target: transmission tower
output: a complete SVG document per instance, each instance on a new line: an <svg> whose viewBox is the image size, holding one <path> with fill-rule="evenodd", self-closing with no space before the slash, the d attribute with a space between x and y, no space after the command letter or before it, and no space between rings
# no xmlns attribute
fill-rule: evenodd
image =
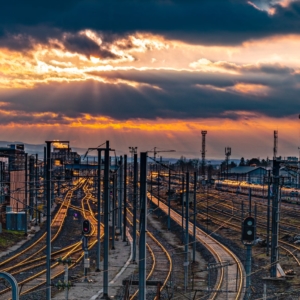
<svg viewBox="0 0 300 300"><path fill-rule="evenodd" d="M228 178L228 171L229 161L231 154L231 147L225 147L226 164L226 170L227 180Z"/></svg>
<svg viewBox="0 0 300 300"><path fill-rule="evenodd" d="M205 179L205 159L206 147L205 140L207 132L208 131L201 131L202 137L202 153L201 151L202 157L202 165L201 163L202 169L201 171L203 179Z"/></svg>
<svg viewBox="0 0 300 300"><path fill-rule="evenodd" d="M274 132L274 142L273 153L273 157L275 160L277 156L278 144L278 132L276 129Z"/></svg>

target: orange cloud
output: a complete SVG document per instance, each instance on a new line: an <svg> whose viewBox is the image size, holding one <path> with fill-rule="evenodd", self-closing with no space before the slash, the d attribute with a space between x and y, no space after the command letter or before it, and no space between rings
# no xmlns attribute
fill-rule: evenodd
<svg viewBox="0 0 300 300"><path fill-rule="evenodd" d="M234 86L232 89L238 92L242 93L255 95L260 96L266 96L270 90L271 89L267 86L266 86L259 84L238 83L237 83Z"/></svg>
<svg viewBox="0 0 300 300"><path fill-rule="evenodd" d="M201 130L207 130L207 158L224 158L224 146L232 146L232 157L238 158L243 157L264 157L272 155L273 139L273 131L279 129L279 156L297 155L300 138L300 126L298 116L293 119L287 118L279 120L242 112L238 112L242 118L238 120L222 119L192 120L188 121L176 120L164 120L160 119L153 121L140 120L119 122L108 118L95 118L87 115L80 120L68 120L63 126L59 123L45 124L47 123L34 124L26 123L22 124L14 123L2 125L2 139L10 141L13 135L14 140L22 140L23 142L39 144L46 140L69 140L71 147L80 147L84 148L96 146L106 140L110 140L111 144L116 150L118 155L128 152L128 146L138 146L140 151L150 150L155 146L164 149L175 149L176 153L165 153L163 157L179 157L183 155L190 157L200 157L201 141Z"/></svg>

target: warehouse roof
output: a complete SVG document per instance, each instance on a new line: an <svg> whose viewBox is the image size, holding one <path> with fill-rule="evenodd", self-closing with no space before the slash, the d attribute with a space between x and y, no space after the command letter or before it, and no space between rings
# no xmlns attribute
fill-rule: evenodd
<svg viewBox="0 0 300 300"><path fill-rule="evenodd" d="M237 166L239 167L235 167L231 169L229 173L240 174L244 174L249 173L253 171L258 169L262 169L262 170L266 171L266 169L262 167L246 166Z"/></svg>

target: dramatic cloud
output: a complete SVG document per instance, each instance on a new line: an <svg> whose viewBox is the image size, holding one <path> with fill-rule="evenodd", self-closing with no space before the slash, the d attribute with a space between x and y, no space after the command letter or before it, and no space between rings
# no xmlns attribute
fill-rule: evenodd
<svg viewBox="0 0 300 300"><path fill-rule="evenodd" d="M285 143L291 150L298 143L292 132L299 112L300 68L299 48L300 44L300 0L151 0L147 1L127 0L72 0L43 2L35 0L17 0L2 2L0 11L0 123L7 135L15 134L15 139L19 138L20 133L29 140L38 139L70 139L79 144L94 141L96 136L103 136L122 145L128 143L132 145L139 141L147 148L154 148L153 144L159 142L170 148L177 148L186 153L198 153L195 144L188 141L203 129L208 129L212 138L209 151L214 151L230 137L234 140L229 144L238 146L242 137L247 137L253 144L259 144L260 150L272 148L272 140L269 146L269 133L280 125L287 137ZM252 146L245 140L239 151L248 151Z"/></svg>
<svg viewBox="0 0 300 300"><path fill-rule="evenodd" d="M237 44L249 40L280 34L298 34L300 22L299 14L300 1L270 1L254 4L253 2L244 0L221 0L185 1L179 0L161 1L157 0L141 1L126 0L122 1L115 0L97 1L93 0L61 1L55 0L45 3L37 1L27 1L17 0L12 2L8 1L2 3L0 14L0 36L2 35L1 45L5 45L4 41L13 36L14 43L7 43L7 47L14 49L22 46L26 48L30 45L32 39L42 43L49 38L57 38L64 32L75 33L86 29L90 29L103 32L107 39L139 32L159 34L164 36L168 39L178 40L194 44L205 44L224 45ZM81 45L86 49L88 41L77 41L77 46ZM272 8L272 15L267 11ZM90 47L94 47L89 40Z"/></svg>
<svg viewBox="0 0 300 300"><path fill-rule="evenodd" d="M288 73L284 76L276 71L268 76L264 74L252 76L206 73L183 71L177 72L165 70L149 70L145 71L135 70L119 71L93 73L92 76L100 76L106 82L99 82L92 80L84 82L56 83L44 85L38 85L35 89L3 90L0 94L0 100L4 103L3 108L8 110L38 113L46 112L58 114L72 118L86 114L97 116L104 116L119 120L143 118L148 119L164 118L183 119L208 118L214 117L238 119L242 117L235 114L227 115L228 111L247 111L272 117L283 117L295 114L299 106L298 96L299 92L299 75L292 75ZM284 99L285 105L278 109Z"/></svg>

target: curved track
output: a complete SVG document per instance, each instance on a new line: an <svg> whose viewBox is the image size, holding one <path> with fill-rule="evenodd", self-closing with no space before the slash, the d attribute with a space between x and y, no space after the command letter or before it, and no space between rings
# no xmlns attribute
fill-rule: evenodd
<svg viewBox="0 0 300 300"><path fill-rule="evenodd" d="M225 276L224 271L224 267L219 269L217 282L215 286L211 292L210 299L224 299L224 293L221 293L227 291L228 299L243 299L244 293L243 295L244 281L245 281L244 276L245 273L241 262L237 256L233 252L216 240L207 234L197 227L196 230L196 239L202 243L214 257L217 263L223 264L228 264L228 276ZM181 215L180 215L172 209L171 210L170 214L172 219L181 225L182 219ZM159 206L161 210L168 214L168 207L161 201L159 201ZM156 205L158 205L158 199L152 195L152 202ZM192 235L192 230L193 224L189 222L189 231ZM151 198L150 193L148 193L149 200ZM236 284L236 279L238 281Z"/></svg>
<svg viewBox="0 0 300 300"><path fill-rule="evenodd" d="M162 281L162 285L159 287L161 293L163 291L170 277L172 269L172 260L166 248L156 239L152 233L148 231L147 236L151 238L148 239L146 244L149 255L151 258L149 261L147 257L147 265L148 265L147 269L151 269L147 275L147 280L153 280ZM156 292L157 288L155 285L154 290L151 286L147 287L147 293L152 290L152 294ZM138 293L137 289L130 297L131 300L135 298ZM127 210L132 217L132 212L128 209ZM130 219L127 218L128 222L133 225ZM156 299L156 297L153 298Z"/></svg>
<svg viewBox="0 0 300 300"><path fill-rule="evenodd" d="M84 216L90 220L92 225L92 229L88 249L92 248L96 243L97 241L94 236L96 229L96 220L89 204L89 200L92 199L88 189L88 181L84 181L79 183L76 187L68 192L59 210L51 224L56 232L52 240L56 238L61 230L65 216L70 205L72 194L74 190L82 187L85 194L82 200L82 208L77 208ZM17 266L22 266L22 269L17 272L23 272L28 269L35 270L34 275L29 277L24 280L18 282L19 286L22 286L21 295L27 294L46 284L45 275L46 271L45 266L45 255L33 260L33 254L19 262ZM72 255L72 263L69 268L73 267L82 259L84 254L81 248L81 241L79 241L58 251L52 253L51 259L53 262L51 266L52 280L64 273L64 266L55 262L55 258L61 257L63 260ZM26 250L33 249L35 245L42 241L46 234L44 234L40 239L21 253L16 254L13 258L22 257L23 252L26 253ZM9 297L8 293L10 288L0 291L0 299L8 299ZM88 205L89 209L88 211L83 210L84 205ZM43 247L37 251L40 252L46 248L43 246ZM9 270L15 269L16 266L9 268ZM77 207L72 206L74 210ZM43 268L38 269L41 265ZM24 264L29 266L24 267ZM33 263L35 265L29 265ZM12 260L10 259L6 261Z"/></svg>

